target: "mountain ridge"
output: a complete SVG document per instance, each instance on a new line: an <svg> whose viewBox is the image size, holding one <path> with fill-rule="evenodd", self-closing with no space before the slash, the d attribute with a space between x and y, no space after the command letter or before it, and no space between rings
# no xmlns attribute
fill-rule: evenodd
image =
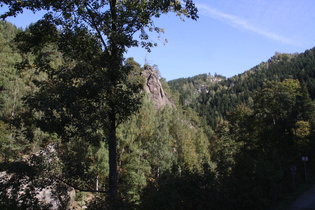
<svg viewBox="0 0 315 210"><path fill-rule="evenodd" d="M200 116L206 116L208 122L211 126L215 126L217 122L226 118L226 114L234 109L238 105L243 103L250 107L253 105L253 98L258 91L268 82L275 81L282 81L285 79L298 79L302 84L306 86L311 97L313 100L315 97L315 47L298 54L276 53L269 59L240 74L227 78L221 75L202 74L187 78L181 78L169 81L168 84L173 92L178 92L183 106L190 107L199 113ZM213 78L219 78L218 82L213 82ZM208 91L197 91L201 88Z"/></svg>

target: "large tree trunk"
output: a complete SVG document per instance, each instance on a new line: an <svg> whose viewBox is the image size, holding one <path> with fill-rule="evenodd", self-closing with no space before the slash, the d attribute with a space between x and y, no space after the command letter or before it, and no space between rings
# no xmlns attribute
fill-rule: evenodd
<svg viewBox="0 0 315 210"><path fill-rule="evenodd" d="M116 111L115 107L117 106L116 95L117 82L120 78L119 77L119 72L121 68L122 62L123 52L119 51L118 46L117 34L118 32L116 24L117 22L117 12L116 8L117 0L110 0L110 9L112 21L111 26L112 33L109 37L110 42L109 51L109 55L110 55L109 59L110 65L108 69L109 70L108 74L110 78L112 84L112 88L110 96L111 98L109 104L111 112L109 114L109 122L110 126L109 131L109 165L110 169L109 176L109 195L114 198L117 197L117 188L118 183L117 172L117 149L116 126Z"/></svg>
<svg viewBox="0 0 315 210"><path fill-rule="evenodd" d="M117 182L118 184L117 175L117 158L116 160L117 154L117 148L116 129L116 124L115 111L113 110L110 114L109 118L110 122L109 137L108 143L109 147L109 169L110 167L109 174L109 193L110 197L116 197L117 195Z"/></svg>

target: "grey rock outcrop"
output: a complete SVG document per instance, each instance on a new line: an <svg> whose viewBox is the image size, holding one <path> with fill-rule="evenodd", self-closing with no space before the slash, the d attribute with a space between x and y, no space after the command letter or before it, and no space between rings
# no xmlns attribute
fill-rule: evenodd
<svg viewBox="0 0 315 210"><path fill-rule="evenodd" d="M154 67L147 66L143 72L142 70L142 74L145 78L145 82L144 89L151 97L157 109L158 108L159 108L169 105L173 107L174 105L168 98L164 91L161 83L159 79L158 71L153 68Z"/></svg>
<svg viewBox="0 0 315 210"><path fill-rule="evenodd" d="M50 144L46 147L22 161L9 163L8 167L5 167L6 171L0 171L0 206L3 206L3 202L11 204L11 208L18 209L68 209L75 195L75 190L56 177L58 173L53 167L52 164L58 162L56 154L57 152L54 144ZM56 174L53 174L55 170Z"/></svg>

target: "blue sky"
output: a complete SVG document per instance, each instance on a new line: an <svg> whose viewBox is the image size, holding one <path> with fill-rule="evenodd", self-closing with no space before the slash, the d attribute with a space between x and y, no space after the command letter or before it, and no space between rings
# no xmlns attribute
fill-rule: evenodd
<svg viewBox="0 0 315 210"><path fill-rule="evenodd" d="M269 59L275 52L286 53L304 52L306 50L315 47L315 0L223 0L194 0L199 10L199 17L198 21L187 20L183 22L177 17L171 14L167 14L156 20L156 25L166 30L159 38L157 34L152 34L151 39L158 43L158 47L153 48L151 53L146 52L144 49L138 48L129 49L127 56L132 57L141 64L147 63L152 65L156 63L162 76L168 80L185 77L189 77L204 73L219 74L229 77L242 73L260 63ZM30 13L26 13L17 18L8 20L19 27L24 27L39 17Z"/></svg>

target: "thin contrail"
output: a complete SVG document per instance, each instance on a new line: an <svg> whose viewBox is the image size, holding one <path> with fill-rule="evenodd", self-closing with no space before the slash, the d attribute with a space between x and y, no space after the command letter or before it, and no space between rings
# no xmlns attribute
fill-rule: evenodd
<svg viewBox="0 0 315 210"><path fill-rule="evenodd" d="M258 34L276 41L279 41L283 43L298 46L300 45L284 37L279 35L262 29L249 23L247 20L240 17L228 14L215 9L203 4L196 4L199 10L200 14L219 20L232 26L236 28L241 29L247 30Z"/></svg>

